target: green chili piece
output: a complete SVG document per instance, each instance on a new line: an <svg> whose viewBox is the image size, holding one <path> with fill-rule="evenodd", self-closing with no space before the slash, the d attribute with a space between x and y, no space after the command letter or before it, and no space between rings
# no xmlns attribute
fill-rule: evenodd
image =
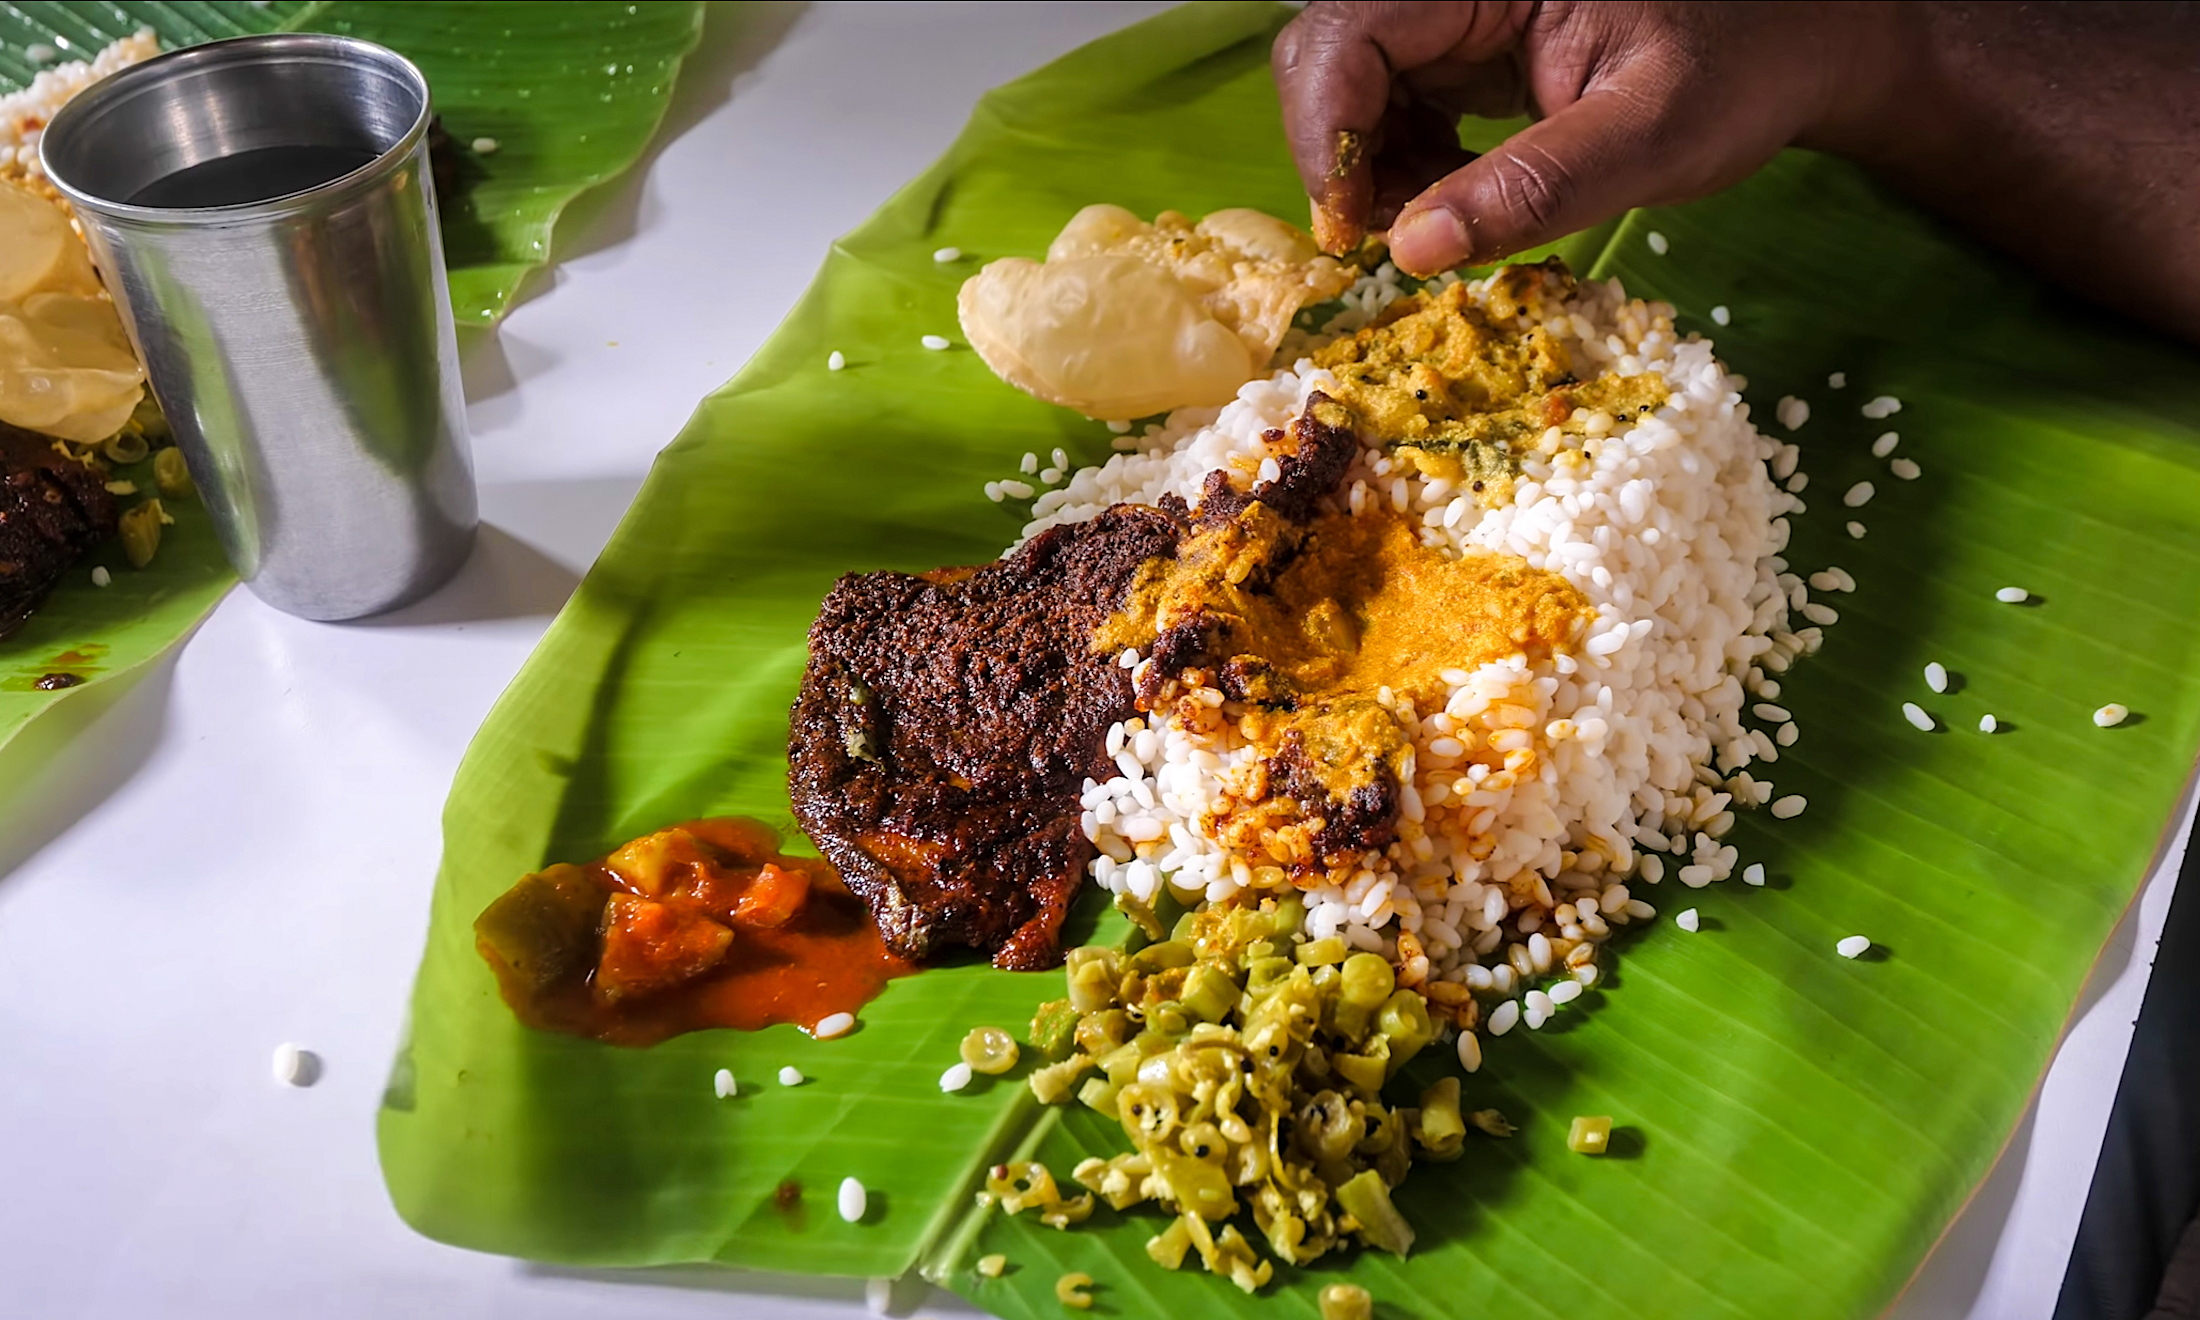
<svg viewBox="0 0 2200 1320"><path fill-rule="evenodd" d="M1180 1268L1192 1245L1191 1235L1182 1217L1172 1221L1167 1228L1147 1242L1146 1251L1150 1258L1165 1269L1176 1270Z"/></svg>
<svg viewBox="0 0 2200 1320"><path fill-rule="evenodd" d="M1371 1009L1381 1006L1395 991L1395 975L1387 960L1376 954L1361 952L1352 955L1344 961L1341 972L1341 994L1346 1001L1355 1005Z"/></svg>
<svg viewBox="0 0 2200 1320"><path fill-rule="evenodd" d="M1377 1171L1368 1168L1335 1189L1335 1198L1340 1207L1358 1221L1358 1234L1366 1244L1402 1257L1410 1250L1415 1238L1414 1231L1393 1204L1389 1191Z"/></svg>
<svg viewBox="0 0 2200 1320"><path fill-rule="evenodd" d="M1079 1078L1095 1065L1089 1057L1073 1054L1067 1059L1038 1068L1030 1074L1028 1081L1034 1096L1045 1104L1057 1103L1069 1097Z"/></svg>
<svg viewBox="0 0 2200 1320"><path fill-rule="evenodd" d="M1332 936L1299 945L1295 952L1296 960L1302 965L1312 967L1340 963L1347 957L1348 949L1343 938Z"/></svg>
<svg viewBox="0 0 2200 1320"><path fill-rule="evenodd" d="M1057 999L1040 1005L1031 1021L1030 1036L1034 1048L1043 1056L1052 1060L1061 1060L1071 1047L1082 1025L1079 1014L1068 999Z"/></svg>
<svg viewBox="0 0 2200 1320"><path fill-rule="evenodd" d="M1181 1001L1184 1009L1203 1022L1221 1023L1236 1006L1240 993L1237 983L1214 963L1204 963L1194 967L1186 981Z"/></svg>
<svg viewBox="0 0 2200 1320"><path fill-rule="evenodd" d="M1457 1077L1445 1077L1430 1086L1421 1094L1416 1139L1426 1158L1442 1161L1457 1158L1463 1147L1466 1126L1460 1104L1460 1085Z"/></svg>
<svg viewBox="0 0 2200 1320"><path fill-rule="evenodd" d="M1149 975L1169 969L1191 966L1196 960L1196 952L1189 942L1171 939L1151 944L1133 954L1130 961L1132 967Z"/></svg>
<svg viewBox="0 0 2200 1320"><path fill-rule="evenodd" d="M1064 957L1070 1007L1080 1014L1093 1012L1115 1006L1116 988L1120 975L1117 955L1113 949L1087 946L1069 950Z"/></svg>
<svg viewBox="0 0 2200 1320"><path fill-rule="evenodd" d="M1108 1009L1084 1016L1076 1021L1073 1036L1077 1048L1099 1060L1123 1044L1131 1035L1129 1015L1120 1009Z"/></svg>
<svg viewBox="0 0 2200 1320"><path fill-rule="evenodd" d="M1104 1116L1112 1118L1117 1116L1120 1087L1103 1075L1086 1079L1077 1092L1077 1097L1080 1102Z"/></svg>
<svg viewBox="0 0 2200 1320"><path fill-rule="evenodd" d="M1377 1013L1376 1028L1388 1041L1391 1055L1390 1071L1393 1075L1434 1038L1434 1029L1421 996L1410 990L1399 990L1392 994Z"/></svg>
<svg viewBox="0 0 2200 1320"><path fill-rule="evenodd" d="M1290 975L1294 965L1289 957L1268 956L1249 960L1246 972L1245 992L1256 1000L1262 998Z"/></svg>

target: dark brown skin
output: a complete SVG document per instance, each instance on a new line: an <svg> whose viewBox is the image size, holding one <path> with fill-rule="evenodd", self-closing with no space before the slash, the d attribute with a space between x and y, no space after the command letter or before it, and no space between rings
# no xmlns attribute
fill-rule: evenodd
<svg viewBox="0 0 2200 1320"><path fill-rule="evenodd" d="M1690 201L1740 181L1791 144L1846 156L2076 292L2200 343L2200 7L2181 3L1644 3L1492 2L1344 3L1316 0L1279 36L1273 55L1288 137L1313 203L1316 238L1336 252L1385 227L1394 259L1410 273L1490 262L1638 207ZM1450 131L1463 113L1499 117L1528 112L1538 121L1478 160L1458 149Z"/></svg>

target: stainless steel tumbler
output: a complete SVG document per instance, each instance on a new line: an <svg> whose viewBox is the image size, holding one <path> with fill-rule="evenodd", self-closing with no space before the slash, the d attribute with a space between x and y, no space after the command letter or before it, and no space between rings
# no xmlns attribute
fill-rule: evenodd
<svg viewBox="0 0 2200 1320"><path fill-rule="evenodd" d="M419 599L449 579L469 552L478 517L450 304L428 156L429 90L419 70L395 53L366 42L323 35L276 35L222 41L163 55L101 81L57 113L41 139L45 171L74 207L232 562L252 591L281 610L311 619L342 620L379 613Z"/></svg>

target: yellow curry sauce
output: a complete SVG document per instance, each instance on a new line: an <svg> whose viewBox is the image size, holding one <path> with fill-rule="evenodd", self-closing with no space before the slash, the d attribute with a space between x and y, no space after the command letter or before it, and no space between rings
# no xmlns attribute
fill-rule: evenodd
<svg viewBox="0 0 2200 1320"><path fill-rule="evenodd" d="M1329 794L1340 800L1386 773L1403 782L1418 713L1440 708L1447 693L1443 670L1468 669L1520 653L1535 661L1572 648L1591 613L1585 596L1561 576L1509 555L1486 553L1454 559L1423 543L1412 522L1386 508L1322 514L1301 528L1256 502L1228 523L1201 528L1186 540L1175 559L1144 564L1123 608L1096 632L1098 651L1145 645L1170 628L1200 618L1211 637L1210 653L1237 667L1248 703L1239 731L1271 761L1295 744Z"/></svg>
<svg viewBox="0 0 2200 1320"><path fill-rule="evenodd" d="M1556 261L1504 270L1489 289L1487 309L1469 297L1466 283L1400 298L1371 325L1316 352L1313 360L1336 377L1330 394L1352 411L1361 436L1380 441L1403 464L1425 475L1453 480L1486 508L1509 503L1521 456L1536 449L1548 455L1587 434L1591 416L1647 413L1663 403L1669 391L1655 372L1577 381L1565 343L1541 324L1523 332L1516 324L1521 311L1542 297L1565 297L1574 281Z"/></svg>

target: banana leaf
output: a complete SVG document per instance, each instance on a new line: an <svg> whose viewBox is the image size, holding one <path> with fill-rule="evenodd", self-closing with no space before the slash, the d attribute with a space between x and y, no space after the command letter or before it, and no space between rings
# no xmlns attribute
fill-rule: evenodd
<svg viewBox="0 0 2200 1320"><path fill-rule="evenodd" d="M443 124L458 147L456 189L440 200L454 311L460 327L489 327L507 310L523 277L549 260L552 228L565 206L584 191L615 176L635 162L664 114L680 63L700 35L700 3L498 3L434 4L121 0L94 5L38 2L0 4L0 94L25 85L50 60L31 60L33 46L49 46L57 59L89 58L109 42L150 27L168 48L259 32L300 29L353 35L390 46L418 63L428 77ZM30 720L68 694L34 686L47 673L68 672L92 683L133 671L185 638L235 581L195 501L167 501L176 521L156 562L142 572L125 568L112 545L71 572L30 625L0 646L0 749ZM103 591L90 584L93 564L109 566L115 585ZM483 137L498 143L490 154L470 150Z"/></svg>
<svg viewBox="0 0 2200 1320"><path fill-rule="evenodd" d="M1289 1271L1256 1299L1205 1273L1164 1273L1143 1254L1158 1217L1102 1211L1069 1233L973 1208L983 1168L1010 1152L1036 1153L1063 1175L1079 1156L1125 1148L1113 1124L1082 1108L1039 1110L1013 1077L947 1096L933 1084L970 1025L1020 1026L1060 977L947 965L892 984L848 1039L814 1043L791 1028L694 1034L637 1052L517 1026L473 948L470 920L518 875L688 816L733 811L786 822L785 724L814 607L840 572L982 561L1015 536L1021 510L986 504L980 485L1059 445L1085 463L1109 452L1103 428L1003 387L968 350L924 351L921 334L955 334L954 290L979 260L1038 252L1074 209L1103 198L1140 211L1304 207L1280 138L1266 49L1289 10L1258 4L1189 6L1099 42L988 96L948 156L841 243L780 331L669 446L607 549L484 726L457 776L410 1027L379 1118L383 1170L400 1214L426 1235L476 1249L596 1266L701 1262L848 1275L923 1273L1003 1316L1058 1316L1057 1276L1087 1271L1105 1314L1315 1314L1318 1284L1359 1280L1387 1314L1853 1317L1887 1305L1988 1170L2040 1078L2091 964L2150 864L2200 744L2200 496L2200 377L2190 356L2068 303L1827 159L1791 153L1744 186L1694 206L1636 215L1566 245L1578 269L1672 301L1747 377L1759 416L1792 393L1816 411L1797 435L1811 483L1789 557L1805 572L1837 564L1857 579L1822 652L1785 676L1802 735L1771 773L1810 806L1792 821L1749 812L1732 838L1772 883L1649 893L1662 910L1701 909L1699 934L1662 921L1624 943L1615 975L1544 1029L1495 1039L1466 1099L1503 1110L1520 1132L1412 1174L1399 1199L1422 1236L1407 1260L1367 1252ZM1570 1155L1564 1137L1574 1114L1616 1117L1612 1155ZM831 1211L832 1187L851 1174L872 1189L870 1215L850 1226ZM1901 481L1868 448L1889 428L1924 474ZM800 1212L775 1210L772 1189L791 1178L806 1192ZM1011 1265L997 1281L974 1275L973 1258L997 1250ZM2113 699L2137 714L2106 731L2089 714ZM1903 400L1892 422L1859 413L1878 394ZM1859 931L1877 947L1851 962L1833 945ZM1919 675L1930 660L1957 676L1940 696ZM1904 700L1937 715L1931 734L1904 721ZM1880 494L1855 510L1840 495L1868 478ZM812 1080L791 1090L769 1082L789 1062ZM742 1094L714 1097L716 1068L733 1070ZM2008 584L2037 593L2028 607L1996 602Z"/></svg>

